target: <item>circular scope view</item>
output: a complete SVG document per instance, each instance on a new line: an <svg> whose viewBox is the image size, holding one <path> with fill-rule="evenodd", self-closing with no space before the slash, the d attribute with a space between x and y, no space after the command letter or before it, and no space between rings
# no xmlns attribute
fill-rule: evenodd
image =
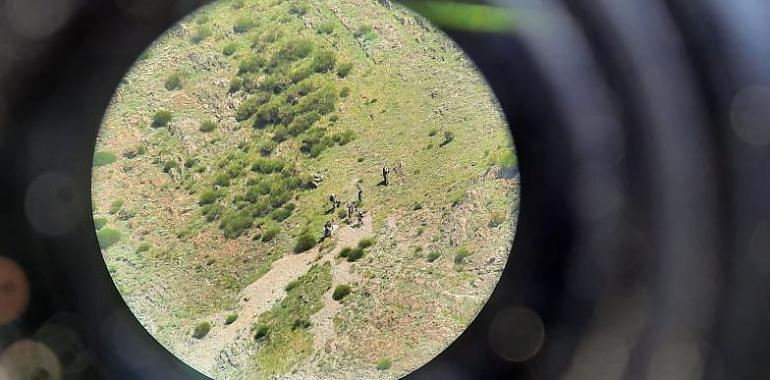
<svg viewBox="0 0 770 380"><path fill-rule="evenodd" d="M519 185L514 150L503 113L480 73L452 41L418 15L385 0L322 0L318 1L230 0L209 4L173 27L143 53L117 90L104 119L94 158L92 193L96 233L109 272L129 307L146 329L173 354L192 367L216 379L396 379L431 361L466 329L488 299L507 261L517 221Z"/></svg>

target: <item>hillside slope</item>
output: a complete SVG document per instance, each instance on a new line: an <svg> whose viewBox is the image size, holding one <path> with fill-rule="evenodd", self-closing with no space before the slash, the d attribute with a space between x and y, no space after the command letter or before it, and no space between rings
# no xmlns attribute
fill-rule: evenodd
<svg viewBox="0 0 770 380"><path fill-rule="evenodd" d="M188 17L153 44L124 79L108 109L98 141L92 190L95 224L107 267L128 305L151 334L174 353L200 371L219 378L391 379L419 367L446 347L470 323L491 292L507 259L517 214L518 183L495 170L516 165L505 121L486 84L464 55L438 31L408 11L372 0L314 1L231 0L215 3ZM320 242L327 220L336 227L331 237ZM362 215L346 216L347 202L354 202ZM330 193L342 200L340 209L330 210ZM382 166L393 169L386 187L382 182Z"/></svg>

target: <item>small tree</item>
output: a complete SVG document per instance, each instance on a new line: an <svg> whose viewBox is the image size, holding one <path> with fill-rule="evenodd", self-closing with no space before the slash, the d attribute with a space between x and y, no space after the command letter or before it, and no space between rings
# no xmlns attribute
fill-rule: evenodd
<svg viewBox="0 0 770 380"><path fill-rule="evenodd" d="M209 332L211 329L211 324L208 322L202 322L195 326L192 336L196 339L201 339L205 337Z"/></svg>
<svg viewBox="0 0 770 380"><path fill-rule="evenodd" d="M305 230L297 237L295 245L293 249L294 253L299 253L304 252L314 247L317 243L318 239L314 236L307 230Z"/></svg>
<svg viewBox="0 0 770 380"><path fill-rule="evenodd" d="M173 118L172 112L165 110L161 110L156 112L153 116L152 124L150 125L154 128L158 128L165 127L170 123Z"/></svg>
<svg viewBox="0 0 770 380"><path fill-rule="evenodd" d="M336 301L340 301L344 298L351 293L351 286L347 285L338 285L334 290L332 295L332 299Z"/></svg>

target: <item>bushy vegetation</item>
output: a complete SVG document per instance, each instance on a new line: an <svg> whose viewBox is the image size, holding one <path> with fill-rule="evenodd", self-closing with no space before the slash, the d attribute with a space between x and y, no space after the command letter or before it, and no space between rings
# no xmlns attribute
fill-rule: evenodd
<svg viewBox="0 0 770 380"><path fill-rule="evenodd" d="M110 247L120 241L121 235L119 231L109 228L104 227L96 232L96 233L100 248L105 249Z"/></svg>
<svg viewBox="0 0 770 380"><path fill-rule="evenodd" d="M234 54L238 49L240 45L236 42L230 42L226 44L225 44L222 49L222 53L226 56L230 56Z"/></svg>
<svg viewBox="0 0 770 380"><path fill-rule="evenodd" d="M120 211L124 204L124 200L115 200L110 204L108 212L111 214L115 214L119 211Z"/></svg>
<svg viewBox="0 0 770 380"><path fill-rule="evenodd" d="M141 253L149 251L151 247L149 243L145 242L143 242L136 248L135 252L137 253Z"/></svg>
<svg viewBox="0 0 770 380"><path fill-rule="evenodd" d="M165 81L164 86L166 89L170 91L177 90L182 88L182 82L180 74L176 73L173 73L168 76Z"/></svg>
<svg viewBox="0 0 770 380"><path fill-rule="evenodd" d="M358 247L362 249L365 249L372 246L374 243L373 239L369 238L364 238L358 242Z"/></svg>
<svg viewBox="0 0 770 380"><path fill-rule="evenodd" d="M251 170L258 173L267 174L278 172L282 171L287 165L286 161L273 159L263 158L259 158L251 165Z"/></svg>
<svg viewBox="0 0 770 380"><path fill-rule="evenodd" d="M94 221L94 225L96 230L98 230L104 227L107 223L107 219L105 218L95 218Z"/></svg>
<svg viewBox="0 0 770 380"><path fill-rule="evenodd" d="M211 29L206 25L198 25L194 30L190 41L196 44L201 42L212 35Z"/></svg>
<svg viewBox="0 0 770 380"><path fill-rule="evenodd" d="M265 227L262 232L261 240L264 242L269 242L273 240L280 232L280 228L278 225L274 224L270 224Z"/></svg>
<svg viewBox="0 0 770 380"><path fill-rule="evenodd" d="M432 251L427 255L426 260L429 262L433 262L440 258L442 254L437 251Z"/></svg>
<svg viewBox="0 0 770 380"><path fill-rule="evenodd" d="M381 358L377 363L376 367L377 369L382 371L390 369L392 365L392 360L389 358Z"/></svg>
<svg viewBox="0 0 770 380"><path fill-rule="evenodd" d="M332 22L324 22L320 24L319 24L317 28L317 32L320 34L331 34L334 32L335 28L335 24Z"/></svg>
<svg viewBox="0 0 770 380"><path fill-rule="evenodd" d="M202 339L208 334L212 327L210 323L208 322L202 322L195 326L192 336L196 339Z"/></svg>
<svg viewBox="0 0 770 380"><path fill-rule="evenodd" d="M225 321L225 325L230 325L235 322L238 319L238 315L236 314L230 314L226 316Z"/></svg>
<svg viewBox="0 0 770 380"><path fill-rule="evenodd" d="M269 336L269 331L270 333L269 327L265 325L258 325L255 329L255 334L254 336L255 340L259 341L265 339Z"/></svg>
<svg viewBox="0 0 770 380"><path fill-rule="evenodd" d="M99 151L94 154L93 161L93 166L95 167L107 165L112 163L116 161L117 157L115 153L108 151Z"/></svg>
<svg viewBox="0 0 770 380"><path fill-rule="evenodd" d="M166 127L170 123L173 118L173 114L169 111L165 110L161 110L156 112L153 116L151 126L154 128L159 128Z"/></svg>
<svg viewBox="0 0 770 380"><path fill-rule="evenodd" d="M353 63L349 62L343 62L345 63L340 63L337 67L337 73L339 77L343 78L347 77L352 70L353 66L354 66Z"/></svg>
<svg viewBox="0 0 770 380"><path fill-rule="evenodd" d="M304 230L301 234L297 236L294 247L293 249L294 253L299 253L304 252L314 247L318 242L318 238L312 234L309 230Z"/></svg>
<svg viewBox="0 0 770 380"><path fill-rule="evenodd" d="M211 204L215 202L216 202L219 197L219 193L213 190L204 190L199 196L199 200L198 204L202 206Z"/></svg>
<svg viewBox="0 0 770 380"><path fill-rule="evenodd" d="M223 216L219 227L223 232L225 237L232 239L234 239L240 236L254 224L254 217L250 215L238 214L230 214Z"/></svg>
<svg viewBox="0 0 770 380"><path fill-rule="evenodd" d="M199 131L202 132L207 133L212 131L217 128L216 127L216 123L215 123L211 120L205 120L200 123L199 127Z"/></svg>
<svg viewBox="0 0 770 380"><path fill-rule="evenodd" d="M334 290L332 295L332 299L336 301L340 301L344 298L351 293L352 289L351 286L347 285L338 285Z"/></svg>
<svg viewBox="0 0 770 380"><path fill-rule="evenodd" d="M233 32L241 34L246 32L252 29L256 24L254 20L250 17L244 16L238 19L237 19L232 28Z"/></svg>
<svg viewBox="0 0 770 380"><path fill-rule="evenodd" d="M335 67L336 63L336 58L334 53L328 50L324 50L319 52L314 56L311 66L315 72L319 72L320 73L332 71Z"/></svg>
<svg viewBox="0 0 770 380"><path fill-rule="evenodd" d="M454 260L455 264L461 264L465 263L466 259L472 254L467 248L463 247L463 248L458 249L458 251L456 252Z"/></svg>
<svg viewBox="0 0 770 380"><path fill-rule="evenodd" d="M365 252L363 248L357 247L352 249L351 249L347 255L346 258L348 262L354 262L358 260L364 256Z"/></svg>

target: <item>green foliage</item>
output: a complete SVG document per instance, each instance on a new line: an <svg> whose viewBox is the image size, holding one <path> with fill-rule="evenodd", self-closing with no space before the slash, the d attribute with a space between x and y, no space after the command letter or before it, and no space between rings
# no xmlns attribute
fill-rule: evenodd
<svg viewBox="0 0 770 380"><path fill-rule="evenodd" d="M258 341L261 340L265 339L269 336L270 332L270 330L268 326L264 325L260 325L256 327L255 332L254 339Z"/></svg>
<svg viewBox="0 0 770 380"><path fill-rule="evenodd" d="M352 289L351 286L347 285L338 285L334 290L332 295L332 299L336 301L340 301L344 298L351 293Z"/></svg>
<svg viewBox="0 0 770 380"><path fill-rule="evenodd" d="M169 161L164 162L162 167L162 171L165 173L169 173L174 169L178 169L179 165L177 161L173 160L167 160Z"/></svg>
<svg viewBox="0 0 770 380"><path fill-rule="evenodd" d="M196 24L201 25L207 24L210 20L209 16L205 14L203 14L196 19Z"/></svg>
<svg viewBox="0 0 770 380"><path fill-rule="evenodd" d="M314 67L310 64L303 64L299 65L291 70L290 70L288 75L292 83L297 83L311 76L315 72Z"/></svg>
<svg viewBox="0 0 770 380"><path fill-rule="evenodd" d="M236 42L232 41L224 45L222 49L222 53L226 56L230 56L234 54L238 49L241 46Z"/></svg>
<svg viewBox="0 0 770 380"><path fill-rule="evenodd" d="M345 247L341 249L339 253L339 256L343 258L347 258L352 250L354 249L350 247Z"/></svg>
<svg viewBox="0 0 770 380"><path fill-rule="evenodd" d="M255 21L251 17L243 16L238 18L232 28L233 32L240 34L244 33L252 29L255 25Z"/></svg>
<svg viewBox="0 0 770 380"><path fill-rule="evenodd" d="M236 111L236 115L235 117L237 121L242 121L246 120L256 113L262 105L268 102L271 98L269 94L263 93L259 93L249 97L241 103Z"/></svg>
<svg viewBox="0 0 770 380"><path fill-rule="evenodd" d="M260 55L252 54L244 59L240 62L238 74L253 73L259 72L262 69L267 66L267 61Z"/></svg>
<svg viewBox="0 0 770 380"><path fill-rule="evenodd" d="M377 363L376 367L377 369L382 371L390 369L392 365L392 360L389 358L381 358Z"/></svg>
<svg viewBox="0 0 770 380"><path fill-rule="evenodd" d="M137 247L135 251L137 254L149 251L151 247L149 243L145 242L143 242Z"/></svg>
<svg viewBox="0 0 770 380"><path fill-rule="evenodd" d="M431 136L431 137L436 135L438 131L436 128L433 128L429 131L428 135Z"/></svg>
<svg viewBox="0 0 770 380"><path fill-rule="evenodd" d="M353 66L354 66L352 62L343 62L345 63L340 63L337 67L337 73L339 77L343 78L347 77L352 70Z"/></svg>
<svg viewBox="0 0 770 380"><path fill-rule="evenodd" d="M373 239L369 238L365 238L365 239L360 240L358 244L358 247L362 249L365 249L373 245L374 243Z"/></svg>
<svg viewBox="0 0 770 380"><path fill-rule="evenodd" d="M441 255L440 253L436 251L432 251L427 255L426 260L429 262L433 262L437 260L437 259L441 257Z"/></svg>
<svg viewBox="0 0 770 380"><path fill-rule="evenodd" d="M94 154L93 161L93 166L95 167L107 165L116 161L117 157L115 153L108 151L99 151Z"/></svg>
<svg viewBox="0 0 770 380"><path fill-rule="evenodd" d="M235 77L233 78L232 78L229 84L229 93L235 93L241 90L243 85L243 79L239 77Z"/></svg>
<svg viewBox="0 0 770 380"><path fill-rule="evenodd" d="M124 204L124 200L114 200L110 205L108 212L111 214L116 214L122 208Z"/></svg>
<svg viewBox="0 0 770 380"><path fill-rule="evenodd" d="M335 28L335 24L332 22L326 22L319 24L317 28L317 32L320 34L331 34L334 32Z"/></svg>
<svg viewBox="0 0 770 380"><path fill-rule="evenodd" d="M336 59L335 55L332 51L324 50L317 53L313 58L311 65L314 71L320 73L324 72L328 72L334 69L336 63Z"/></svg>
<svg viewBox="0 0 770 380"><path fill-rule="evenodd" d="M230 314L226 316L225 321L225 325L230 325L235 322L238 319L238 315L236 314Z"/></svg>
<svg viewBox="0 0 770 380"><path fill-rule="evenodd" d="M306 14L309 8L307 4L303 3L295 3L290 6L289 11L290 14L294 14L300 16L302 16Z"/></svg>
<svg viewBox="0 0 770 380"><path fill-rule="evenodd" d="M171 91L181 89L182 87L181 78L180 74L176 73L173 73L168 76L165 81L164 86L167 90Z"/></svg>
<svg viewBox="0 0 770 380"><path fill-rule="evenodd" d="M471 254L471 253L468 249L463 247L464 248L461 248L456 252L454 260L455 264L461 264L465 263L465 261Z"/></svg>
<svg viewBox="0 0 770 380"><path fill-rule="evenodd" d="M364 256L364 249L360 247L356 247L356 248L351 249L346 258L348 262L354 262L358 260Z"/></svg>
<svg viewBox="0 0 770 380"><path fill-rule="evenodd" d="M208 26L204 25L200 25L195 28L193 33L191 37L191 42L197 44L201 42L205 39L211 36L212 32L210 28Z"/></svg>
<svg viewBox="0 0 770 380"><path fill-rule="evenodd" d="M312 324L308 319L302 318L299 318L295 319L292 325L292 330L305 329L309 329L312 325Z"/></svg>
<svg viewBox="0 0 770 380"><path fill-rule="evenodd" d="M350 87L344 86L340 91L339 96L343 98L348 97L351 91Z"/></svg>
<svg viewBox="0 0 770 380"><path fill-rule="evenodd" d="M297 113L304 113L314 111L318 112L321 115L326 115L336 110L336 103L338 100L338 94L333 85L325 85L318 90L302 98L297 106Z"/></svg>
<svg viewBox="0 0 770 380"><path fill-rule="evenodd" d="M312 248L317 244L318 240L309 230L305 230L298 236L297 236L295 244L293 248L293 253L299 253L304 252Z"/></svg>
<svg viewBox="0 0 770 380"><path fill-rule="evenodd" d="M195 326L192 336L196 339L201 339L205 337L209 332L210 331L212 326L209 322L202 322Z"/></svg>
<svg viewBox="0 0 770 380"><path fill-rule="evenodd" d="M270 224L263 229L261 239L264 242L269 242L273 240L280 232L280 228L278 225L274 224Z"/></svg>
<svg viewBox="0 0 770 380"><path fill-rule="evenodd" d="M499 226L505 222L507 216L505 212L497 211L493 211L490 216L489 227L490 227L494 228Z"/></svg>
<svg viewBox="0 0 770 380"><path fill-rule="evenodd" d="M105 227L96 232L98 242L101 249L106 249L115 244L121 239L121 235L119 231Z"/></svg>
<svg viewBox="0 0 770 380"><path fill-rule="evenodd" d="M216 124L211 120L205 120L200 123L199 127L199 131L202 132L207 133L212 131L216 128Z"/></svg>
<svg viewBox="0 0 770 380"><path fill-rule="evenodd" d="M230 185L230 176L226 173L219 173L214 177L213 182L214 185L222 187L225 187Z"/></svg>
<svg viewBox="0 0 770 380"><path fill-rule="evenodd" d="M213 190L204 190L199 196L199 200L198 204L201 206L212 204L217 201L219 197L219 193Z"/></svg>
<svg viewBox="0 0 770 380"><path fill-rule="evenodd" d="M273 141L268 141L260 145L259 150L260 155L264 157L269 156L274 151L277 146L277 143Z"/></svg>
<svg viewBox="0 0 770 380"><path fill-rule="evenodd" d="M220 228L223 232L225 237L230 239L234 239L240 236L253 225L254 217L250 215L247 215L234 213L224 216L220 224Z"/></svg>
<svg viewBox="0 0 770 380"><path fill-rule="evenodd" d="M158 128L165 127L170 123L173 118L173 114L169 111L165 110L161 110L154 113L152 122L151 126L154 128Z"/></svg>
<svg viewBox="0 0 770 380"><path fill-rule="evenodd" d="M95 230L98 230L104 227L107 223L108 222L106 218L95 218L94 220L94 224Z"/></svg>
<svg viewBox="0 0 770 380"><path fill-rule="evenodd" d="M494 163L504 167L514 167L518 165L518 161L513 149L514 148L508 148L504 149L499 153L497 155L494 159Z"/></svg>
<svg viewBox="0 0 770 380"><path fill-rule="evenodd" d="M251 170L258 173L267 174L278 172L282 171L287 165L286 161L281 160L265 158L257 158L251 167Z"/></svg>
<svg viewBox="0 0 770 380"><path fill-rule="evenodd" d="M299 39L290 42L284 45L276 52L271 61L271 65L273 67L288 63L307 57L312 52L314 45L312 41L308 39Z"/></svg>
<svg viewBox="0 0 770 380"><path fill-rule="evenodd" d="M203 215L209 223L217 219L221 216L223 209L221 205L215 204L206 204L201 207L201 211Z"/></svg>
<svg viewBox="0 0 770 380"><path fill-rule="evenodd" d="M231 8L236 10L242 8L244 4L243 0L233 0L231 4Z"/></svg>
<svg viewBox="0 0 770 380"><path fill-rule="evenodd" d="M363 24L359 26L359 27L354 33L355 38L359 38L369 33L373 33L373 29L371 25L365 24Z"/></svg>

